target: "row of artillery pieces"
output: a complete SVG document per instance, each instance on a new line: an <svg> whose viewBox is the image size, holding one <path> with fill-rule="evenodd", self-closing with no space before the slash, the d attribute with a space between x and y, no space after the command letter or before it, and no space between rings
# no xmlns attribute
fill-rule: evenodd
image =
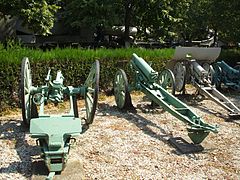
<svg viewBox="0 0 240 180"><path fill-rule="evenodd" d="M165 70L161 72L157 72L143 59L133 54L130 64L133 75L131 79L132 82L128 82L127 76L124 70L120 69L116 72L113 85L115 100L119 109L127 109L132 106L130 91L140 91L144 93L152 103L159 106L180 120L187 124L188 135L194 144L199 144L207 137L210 132L217 133L218 127L207 123L184 103L175 96L175 92L185 92L185 84L190 83L194 85L199 93L207 97L229 112L229 116L235 117L240 115L240 109L218 90L223 84L234 90L240 90L240 69L238 65L234 68L229 66L224 62L215 62L220 53L221 49L217 48L207 48L177 47L175 53L174 58L170 61ZM98 60L93 64L89 74L84 84L78 87L68 86L63 85L64 78L60 69L56 74L56 79L52 80L51 71L50 69L45 80L45 84L41 86L33 86L32 81L30 65L28 58L24 58L22 62L21 72L20 95L22 106L22 114L24 126L28 127L32 138L36 138L39 145L42 151L44 160L49 172L47 179L52 179L56 172L61 172L64 168L67 162L70 145L74 142L74 138L87 130L89 126L93 121L97 106L99 87L99 78L100 66ZM57 104L62 102L67 95L70 100L70 109L68 114L52 115L44 113L44 107L49 102ZM77 101L79 95L85 102L85 113L84 117L79 117Z"/></svg>

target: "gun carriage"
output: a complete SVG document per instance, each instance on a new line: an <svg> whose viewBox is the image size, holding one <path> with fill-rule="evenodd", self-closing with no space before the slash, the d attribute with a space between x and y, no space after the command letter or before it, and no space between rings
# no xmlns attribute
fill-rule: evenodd
<svg viewBox="0 0 240 180"><path fill-rule="evenodd" d="M240 91L240 65L236 65L234 68L230 66L224 61L220 61L213 64L213 68L214 70L212 76L212 84L216 86L216 88L220 89L222 84L223 84L227 87L235 91Z"/></svg>
<svg viewBox="0 0 240 180"><path fill-rule="evenodd" d="M174 76L176 80L176 86L175 90L178 92L185 92L185 84L192 84L195 86L199 93L207 97L229 112L229 116L235 117L240 115L240 109L228 99L225 95L218 91L215 85L213 85L214 77L214 70L211 64L216 60L220 53L221 49L219 48L211 48L181 47L177 47L175 53L173 60L166 66L171 69L172 69Z"/></svg>
<svg viewBox="0 0 240 180"><path fill-rule="evenodd" d="M196 114L185 104L171 94L168 90L175 91L175 79L173 74L171 70L167 69L160 73L154 71L150 65L145 61L141 58L134 54L133 55L130 66L134 74L134 80L129 85L128 82L127 76L124 70L120 69L116 72L114 83L114 91L115 99L117 106L121 109L125 109L131 106L131 102L130 91L137 90L143 92L150 100L160 106L165 110L174 116L188 125L189 127L187 128L190 139L196 144L200 144L207 136L211 132L217 133L218 131L216 126L210 125L204 122L203 119Z"/></svg>
<svg viewBox="0 0 240 180"><path fill-rule="evenodd" d="M85 121L84 128L87 128L93 121L97 105L99 86L99 72L100 68L98 60L93 64L89 74L84 84L78 87L69 86L65 87L63 84L64 78L62 73L60 70L57 72L56 79L52 81L51 70L49 70L45 80L46 84L41 86L33 86L29 59L25 57L22 61L21 73L20 96L22 107L22 116L24 125L30 129L31 137L37 139L37 143L41 148L42 156L49 171L48 179L52 179L56 172L61 172L65 167L70 149L71 143L75 140L74 138L82 133L83 129L83 120ZM49 102L56 104L56 105L63 102L65 96L68 96L70 101L70 111L66 114L48 114L44 113L44 107ZM78 111L77 96L81 96L85 101L85 112L84 117L80 117Z"/></svg>

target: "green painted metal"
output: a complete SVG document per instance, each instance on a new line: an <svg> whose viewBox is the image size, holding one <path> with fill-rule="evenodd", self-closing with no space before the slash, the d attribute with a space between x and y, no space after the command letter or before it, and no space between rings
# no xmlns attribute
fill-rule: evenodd
<svg viewBox="0 0 240 180"><path fill-rule="evenodd" d="M176 91L181 91L185 92L185 83L191 83L197 88L198 92L207 97L229 112L229 117L239 118L240 114L240 109L223 94L216 89L221 85L220 79L213 77L217 74L221 74L225 79L229 78L225 72L223 72L222 68L225 71L229 71L229 75L231 78L238 76L238 71L228 67L228 65L223 63L219 62L222 66L215 66L215 70L210 63L215 61L219 55L221 50L220 48L209 48L187 47L177 47L175 53L173 60L167 66L172 69L175 76L176 82L177 86Z"/></svg>
<svg viewBox="0 0 240 180"><path fill-rule="evenodd" d="M197 56L201 60L195 59L190 55L194 52L196 56L199 50L198 48L178 48L178 53L175 54L175 57L178 57L178 59L174 59L176 64L172 63L174 70L178 69L178 71L174 71L175 77L177 79L184 79L184 82L183 87L186 83L191 83L197 88L198 92L207 97L229 112L230 117L238 118L240 115L240 109L223 94L216 89L220 86L221 82L219 79L216 81L214 86L213 80L216 79L213 74L223 74L221 75L228 79L226 72L224 73L222 69L229 70L230 76L237 76L237 71L232 68L230 69L227 64L218 63L223 66L216 66L214 72L214 68L204 59L207 58L209 62L214 61L209 58L217 57L219 53L213 52L217 49L213 48L207 48L210 55L203 53ZM175 90L179 91L184 90L184 87L180 88ZM184 57L183 51L185 54L185 59L181 59ZM188 73L178 73L184 71ZM179 83L179 86L181 86L182 83Z"/></svg>
<svg viewBox="0 0 240 180"><path fill-rule="evenodd" d="M46 165L50 171L48 179L52 179L55 173L64 169L68 158L68 154L70 149L71 141L74 137L79 136L83 129L82 124L82 119L86 120L84 126L85 130L93 121L97 105L99 86L99 74L100 68L98 60L93 64L88 77L83 86L75 87L69 86L65 87L63 84L64 78L62 72L58 70L55 80L52 80L51 71L50 69L45 80L46 84L41 86L34 86L32 85L30 64L28 58L24 58L22 62L21 77L20 92L22 104L22 109L23 123L28 127L30 127L30 133L32 138L36 138L38 144L41 148ZM51 115L44 112L45 105L50 102L57 104L62 103L64 99L64 96L69 96L70 102L70 109L68 113L62 114ZM84 118L79 118L77 103L77 97L78 95L82 96L85 100L86 114ZM38 113L37 106L40 106Z"/></svg>
<svg viewBox="0 0 240 180"><path fill-rule="evenodd" d="M82 131L81 119L80 118L70 117L65 117L63 116L59 117L55 116L57 117L47 117L35 118L31 119L31 123L30 128L31 137L39 139L39 142L43 152L45 161L48 166L50 172L54 172L61 171L64 169L65 164L67 160L67 155L69 151L70 145L70 139L79 135Z"/></svg>
<svg viewBox="0 0 240 180"><path fill-rule="evenodd" d="M155 82L157 77L158 77L158 73L154 71L151 67L151 66L147 65L149 64L141 58L139 57L135 54L133 54L132 64L131 62L131 64L133 68L138 70L141 75L142 80L146 81L147 82L151 83Z"/></svg>
<svg viewBox="0 0 240 180"><path fill-rule="evenodd" d="M33 102L30 95L32 85L32 81L30 65L28 58L24 57L22 61L21 72L20 92L20 97L22 104L22 115L24 124L29 128L31 116L32 117L37 117L37 114L35 113L36 107Z"/></svg>
<svg viewBox="0 0 240 180"><path fill-rule="evenodd" d="M88 87L86 89L86 91L84 91L85 96L86 114L86 120L87 124L91 124L93 121L97 104L98 95L99 87L99 82L100 66L98 60L96 63L92 65L90 72L84 84L84 87Z"/></svg>
<svg viewBox="0 0 240 180"><path fill-rule="evenodd" d="M233 68L227 64L227 63L223 61L220 61L213 64L214 71L213 76L213 84L214 84L218 87L220 87L221 83L222 83L226 86L234 90L239 91L240 91L240 72L239 65L237 65Z"/></svg>
<svg viewBox="0 0 240 180"><path fill-rule="evenodd" d="M117 104L117 106L121 109L128 107L131 105L131 101L129 92L128 87L128 83L126 73L121 69L116 72L116 73L114 81L114 88L115 100Z"/></svg>
<svg viewBox="0 0 240 180"><path fill-rule="evenodd" d="M204 122L202 118L197 115L185 104L175 97L165 89L158 83L160 78L166 77L166 82L162 79L162 84L169 84L169 80L171 72L170 70L162 74L159 78L159 74L155 71L141 58L140 58L134 53L131 62L131 67L134 72L135 76L135 81L133 82L126 88L127 84L125 78L122 78L120 72L125 72L122 70L118 71L115 77L121 76L119 78L115 78L115 82L114 82L116 86L114 87L115 97L117 104L120 109L125 107L121 105L127 103L123 101L127 100L124 95L126 91L137 90L142 91L150 100L159 105L168 112L177 118L185 123L189 126L188 130L190 139L196 144L198 144L202 142L210 132L218 133L217 126L208 125L210 124Z"/></svg>
<svg viewBox="0 0 240 180"><path fill-rule="evenodd" d="M159 75L158 78L158 84L159 84L170 93L174 95L175 95L175 91L176 87L175 79L174 75L172 71L168 69L163 70Z"/></svg>

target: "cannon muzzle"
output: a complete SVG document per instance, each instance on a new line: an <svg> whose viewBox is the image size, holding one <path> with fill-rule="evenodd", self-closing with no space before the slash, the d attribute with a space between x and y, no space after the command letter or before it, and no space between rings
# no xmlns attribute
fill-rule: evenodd
<svg viewBox="0 0 240 180"><path fill-rule="evenodd" d="M134 52L133 57L131 62L133 67L133 68L139 72L142 77L143 77L144 81L152 83L153 82L155 82L158 76L158 72L154 71L148 63L140 57L138 57Z"/></svg>

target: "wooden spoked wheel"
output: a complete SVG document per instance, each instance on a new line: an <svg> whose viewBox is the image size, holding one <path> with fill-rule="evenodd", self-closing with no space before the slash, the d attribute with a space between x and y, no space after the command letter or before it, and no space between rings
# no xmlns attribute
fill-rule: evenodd
<svg viewBox="0 0 240 180"><path fill-rule="evenodd" d="M213 72L214 70L213 77L213 86L214 84L217 89L221 89L221 85L222 81L221 83L222 76L221 78L222 74L223 76L222 71L221 67L216 64L213 64Z"/></svg>
<svg viewBox="0 0 240 180"><path fill-rule="evenodd" d="M91 124L93 121L95 114L97 106L98 97L99 89L99 83L100 69L100 65L98 59L92 66L89 74L87 79L84 84L86 88L85 100L86 114L86 118L85 120L87 125Z"/></svg>
<svg viewBox="0 0 240 180"><path fill-rule="evenodd" d="M175 82L175 78L173 73L170 69L166 69L160 73L158 79L160 85L170 93L173 95L175 95L175 86L176 86Z"/></svg>
<svg viewBox="0 0 240 180"><path fill-rule="evenodd" d="M186 69L184 65L180 62L178 62L174 65L173 72L173 73L175 77L175 86L176 84L175 89L176 91L180 92L184 89L185 85L185 81Z"/></svg>
<svg viewBox="0 0 240 180"><path fill-rule="evenodd" d="M123 69L119 69L116 73L115 75L114 82L114 91L115 101L118 107L118 108L123 109L128 107L131 106L131 99L130 94L128 90L128 82L126 74Z"/></svg>
<svg viewBox="0 0 240 180"><path fill-rule="evenodd" d="M21 73L20 92L20 97L22 109L22 116L24 125L28 127L30 126L30 122L31 118L33 118L38 117L36 104L33 103L31 93L30 94L32 83L32 79L31 74L30 63L27 57L24 57L22 61L21 69Z"/></svg>

